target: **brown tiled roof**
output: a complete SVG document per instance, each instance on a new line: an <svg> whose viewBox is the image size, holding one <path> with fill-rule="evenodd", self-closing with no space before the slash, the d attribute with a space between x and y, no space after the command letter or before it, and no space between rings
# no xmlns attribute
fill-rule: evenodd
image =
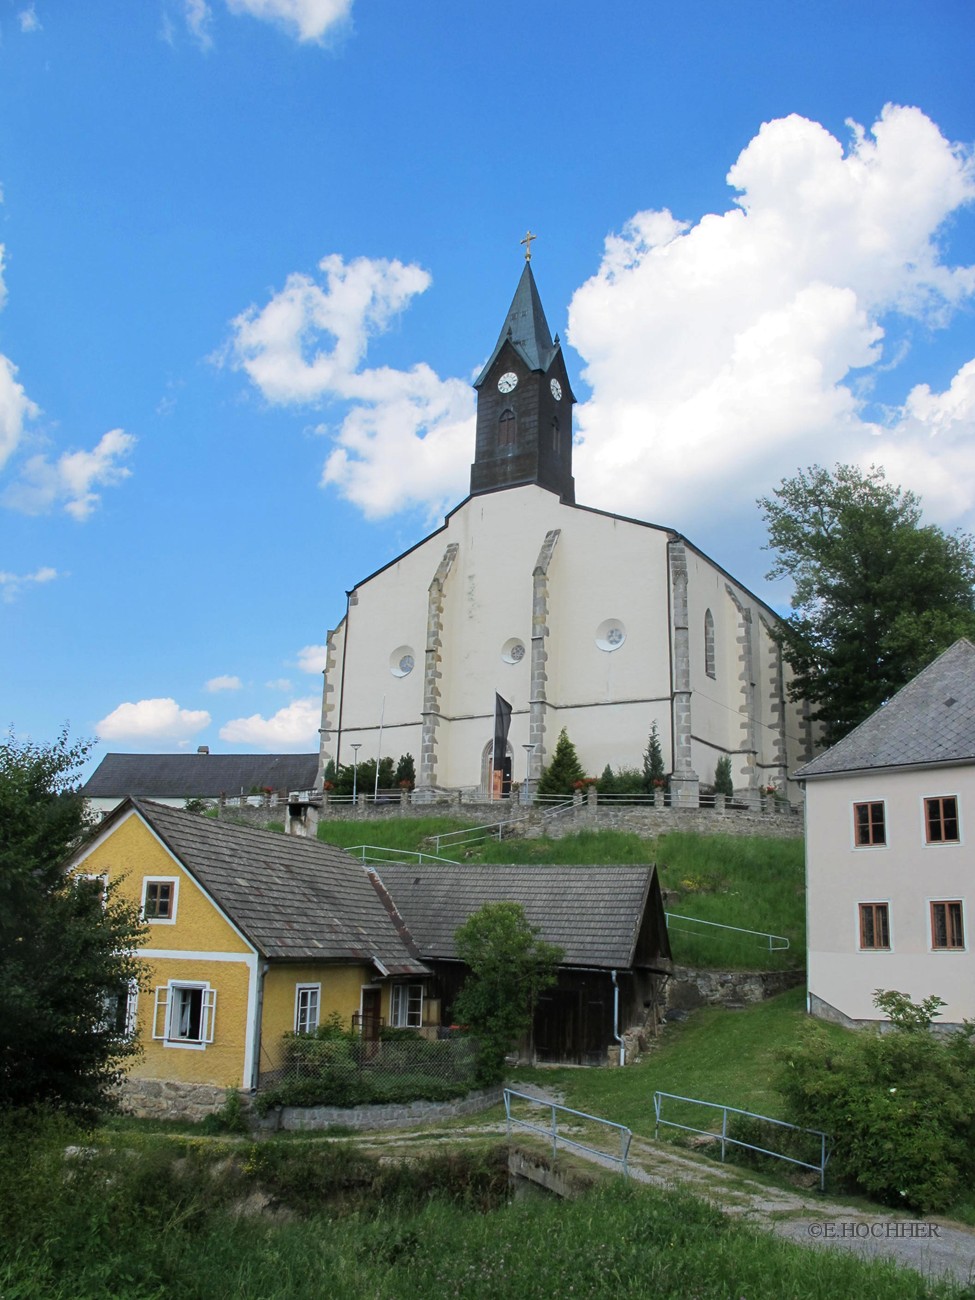
<svg viewBox="0 0 975 1300"><path fill-rule="evenodd" d="M406 923L422 959L456 959L454 932L485 902L513 901L522 905L528 922L539 929L541 938L564 949L563 965L623 970L632 966L637 958L637 943L652 889L656 890L654 866L585 866L421 865L383 863L374 869ZM660 943L668 944L665 931Z"/></svg>
<svg viewBox="0 0 975 1300"><path fill-rule="evenodd" d="M103 826L111 825L132 807L265 958L284 961L371 962L391 974L423 974L427 969L410 949L408 937L400 934L376 892L364 866L341 849L320 842L205 817L142 800L130 800L120 807Z"/></svg>

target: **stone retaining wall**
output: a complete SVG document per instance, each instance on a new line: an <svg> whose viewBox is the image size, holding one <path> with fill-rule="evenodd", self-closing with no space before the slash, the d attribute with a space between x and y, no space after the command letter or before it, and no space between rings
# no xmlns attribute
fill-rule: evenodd
<svg viewBox="0 0 975 1300"><path fill-rule="evenodd" d="M498 1087L472 1092L464 1097L444 1102L418 1101L386 1105L364 1105L348 1108L323 1106L313 1107L283 1107L271 1112L257 1124L264 1131L286 1131L320 1130L335 1126L357 1130L384 1130L408 1128L418 1124L428 1124L478 1113L500 1102L502 1098L502 1089Z"/></svg>
<svg viewBox="0 0 975 1300"><path fill-rule="evenodd" d="M129 1078L123 1084L121 1090L121 1106L125 1112L140 1118L176 1120L197 1122L219 1110L224 1104L229 1090L218 1086L149 1079Z"/></svg>
<svg viewBox="0 0 975 1300"><path fill-rule="evenodd" d="M779 971L725 971L676 967L664 986L663 999L666 1010L691 1010L707 1005L737 1005L757 1003L803 983L806 972L802 969Z"/></svg>

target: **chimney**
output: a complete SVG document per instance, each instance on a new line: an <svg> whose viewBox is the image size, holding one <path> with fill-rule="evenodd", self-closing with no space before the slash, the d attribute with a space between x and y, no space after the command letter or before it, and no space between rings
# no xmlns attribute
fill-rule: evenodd
<svg viewBox="0 0 975 1300"><path fill-rule="evenodd" d="M209 755L209 747L206 745L202 745L198 747L197 752L198 755Z"/></svg>

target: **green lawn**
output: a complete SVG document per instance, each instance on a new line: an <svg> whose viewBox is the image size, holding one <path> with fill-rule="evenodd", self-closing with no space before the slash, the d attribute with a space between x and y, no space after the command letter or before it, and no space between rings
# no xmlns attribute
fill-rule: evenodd
<svg viewBox="0 0 975 1300"><path fill-rule="evenodd" d="M713 1006L694 1012L685 1023L666 1026L661 1037L640 1062L622 1069L519 1069L512 1074L513 1082L529 1082L564 1093L566 1105L630 1126L634 1132L652 1137L654 1126L653 1094L656 1090L737 1107L776 1118L784 1118L783 1104L774 1086L779 1054L793 1043L806 1020L804 990L797 989L736 1012ZM826 1025L826 1031L841 1036L849 1031Z"/></svg>

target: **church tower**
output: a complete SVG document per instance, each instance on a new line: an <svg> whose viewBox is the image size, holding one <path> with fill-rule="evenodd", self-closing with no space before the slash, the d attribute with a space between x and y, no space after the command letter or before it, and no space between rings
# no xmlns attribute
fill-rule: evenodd
<svg viewBox="0 0 975 1300"><path fill-rule="evenodd" d="M530 241L525 266L495 348L474 385L477 392L476 452L471 471L470 489L471 495L526 484L536 484L558 495L564 503L575 504L572 470L572 408L576 400L570 388L560 342L551 336L530 265Z"/></svg>

